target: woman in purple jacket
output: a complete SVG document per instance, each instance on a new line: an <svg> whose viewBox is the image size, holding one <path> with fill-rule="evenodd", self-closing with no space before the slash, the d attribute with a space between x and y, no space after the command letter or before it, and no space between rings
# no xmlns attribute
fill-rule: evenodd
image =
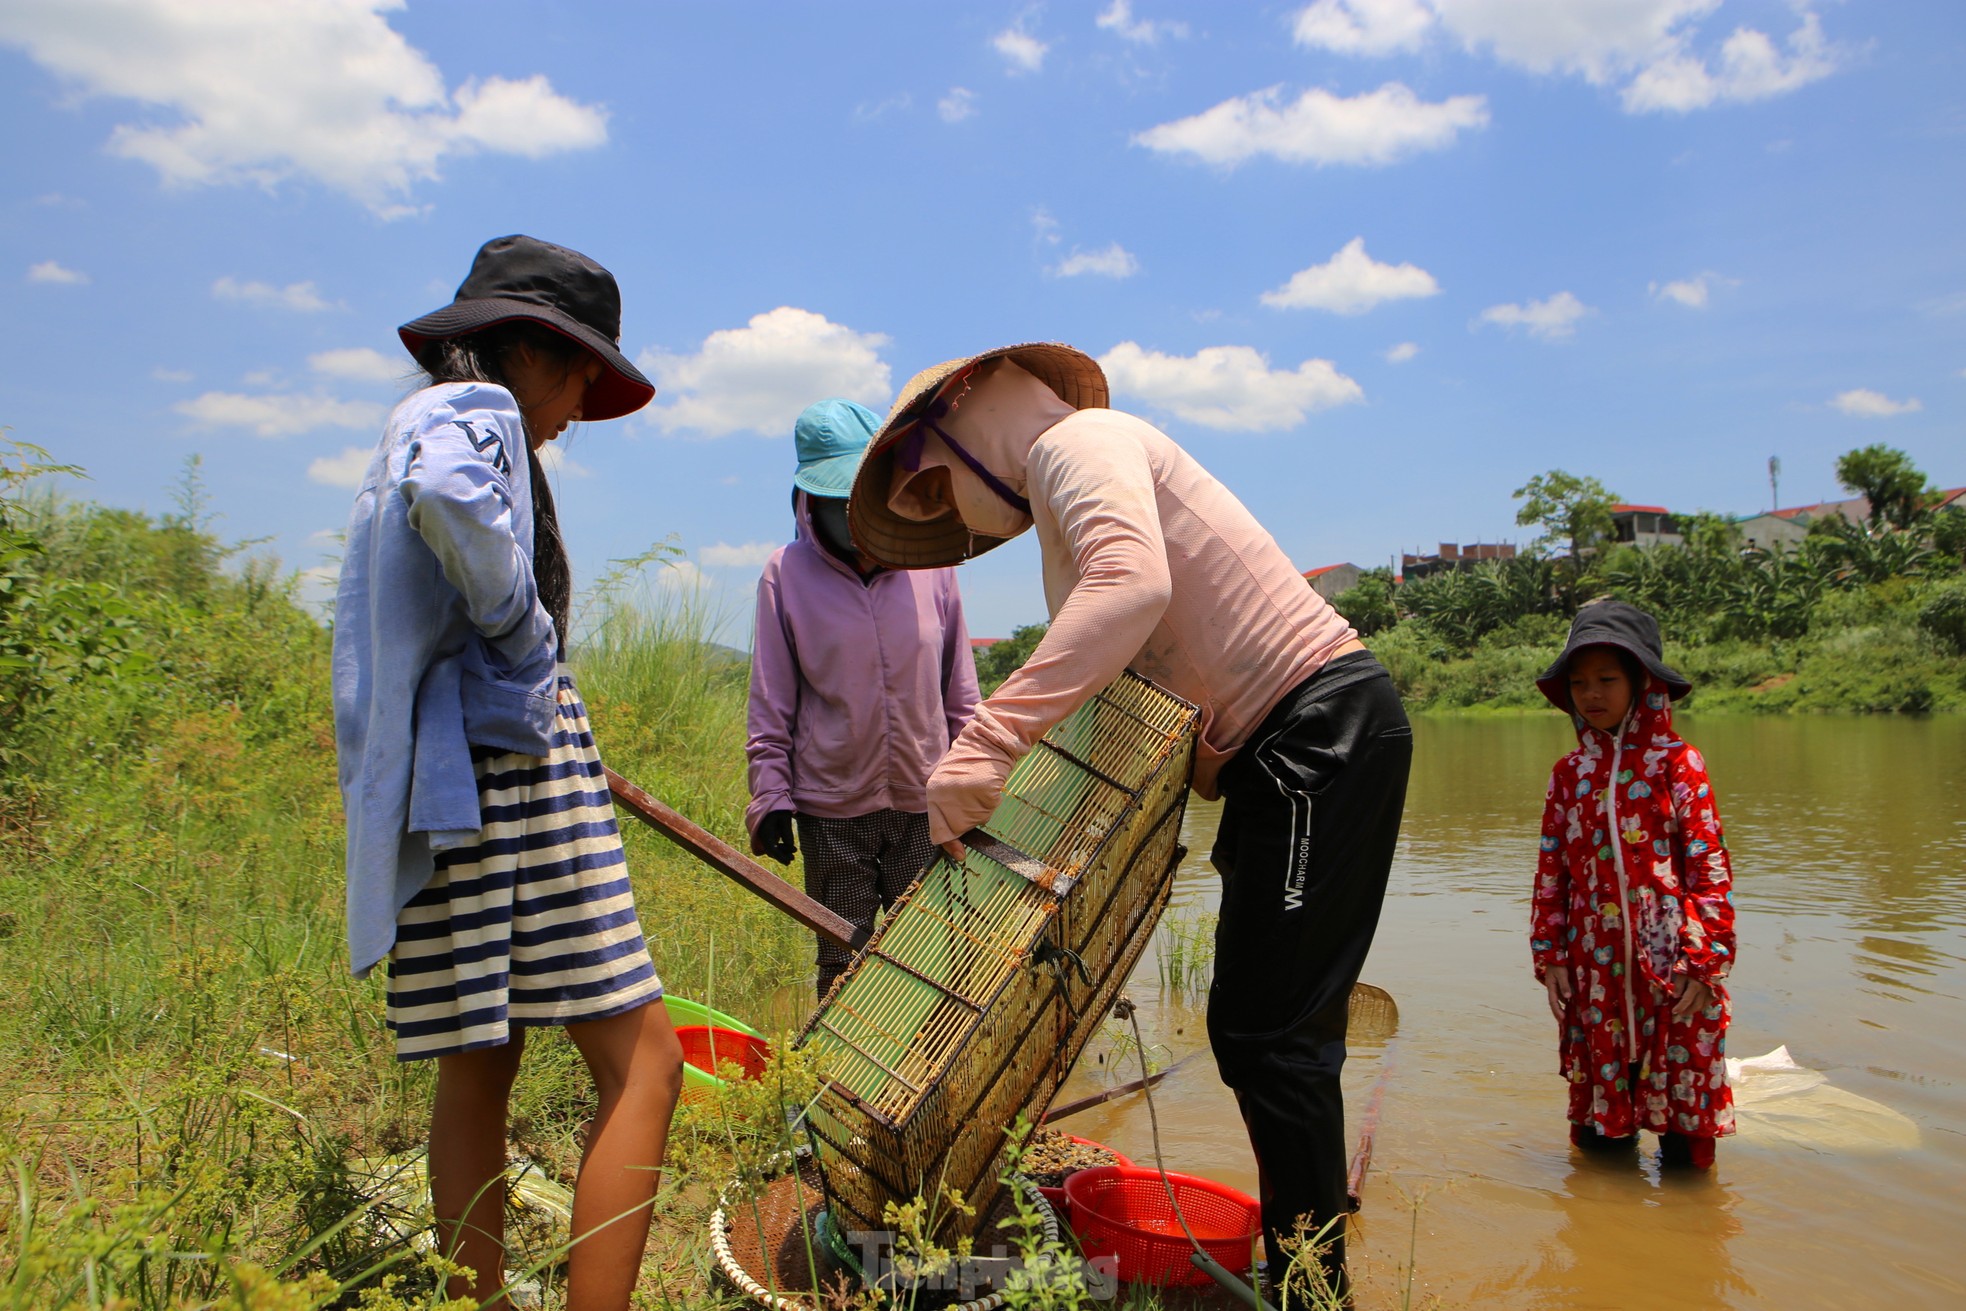
<svg viewBox="0 0 1966 1311"><path fill-rule="evenodd" d="M934 853L926 813L926 778L971 716L979 692L954 569L886 571L856 553L846 529L847 498L861 453L881 419L851 400L831 399L807 407L794 426L796 539L769 558L759 583L746 746L752 799L746 814L753 852L787 864L803 845L807 891L862 930L912 882ZM818 993L823 998L850 959L845 947L818 940Z"/></svg>

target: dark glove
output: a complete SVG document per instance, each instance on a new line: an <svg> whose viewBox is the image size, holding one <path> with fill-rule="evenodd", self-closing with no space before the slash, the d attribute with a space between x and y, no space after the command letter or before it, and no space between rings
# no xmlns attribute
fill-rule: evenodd
<svg viewBox="0 0 1966 1311"><path fill-rule="evenodd" d="M767 856L782 864L789 864L797 851L794 833L794 812L790 810L775 810L762 817L752 837L751 847L754 854Z"/></svg>

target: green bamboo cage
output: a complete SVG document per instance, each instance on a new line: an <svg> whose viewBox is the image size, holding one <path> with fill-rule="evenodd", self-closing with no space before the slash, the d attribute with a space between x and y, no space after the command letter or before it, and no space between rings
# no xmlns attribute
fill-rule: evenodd
<svg viewBox="0 0 1966 1311"><path fill-rule="evenodd" d="M881 1231L886 1203L938 1198L954 1188L983 1216L996 1199L1003 1132L1021 1112L1036 1121L1109 1011L1165 909L1182 851L1178 841L1193 764L1198 710L1142 678L1127 672L1050 732L1010 775L1003 802L959 862L941 854L891 911L878 932L835 985L797 1041L819 1052L822 1084L806 1120L834 1222L841 1230ZM945 1205L935 1231L944 1240L965 1234L965 1217Z"/></svg>

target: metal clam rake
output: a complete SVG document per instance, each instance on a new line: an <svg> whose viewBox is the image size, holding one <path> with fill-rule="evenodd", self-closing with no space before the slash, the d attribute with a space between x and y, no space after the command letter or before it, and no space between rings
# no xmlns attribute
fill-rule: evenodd
<svg viewBox="0 0 1966 1311"><path fill-rule="evenodd" d="M836 1229L881 1231L885 1206L920 1197L934 1204L952 1188L982 1217L1001 1191L996 1163L1007 1128L1021 1113L1037 1120L1109 1010L1161 917L1182 852L1177 842L1192 768L1197 710L1129 672L1052 730L1011 775L1002 805L984 828L966 835L963 860L939 856L894 908L797 1039L820 1053L822 1088L806 1119ZM959 1238L974 1221L942 1204L933 1227L937 1238Z"/></svg>

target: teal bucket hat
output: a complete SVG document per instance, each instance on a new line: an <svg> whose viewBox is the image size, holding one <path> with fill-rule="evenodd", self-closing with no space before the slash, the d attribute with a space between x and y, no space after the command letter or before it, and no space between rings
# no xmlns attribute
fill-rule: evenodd
<svg viewBox="0 0 1966 1311"><path fill-rule="evenodd" d="M794 479L795 486L811 494L832 498L846 498L851 490L854 474L863 451L882 420L869 408L846 399L834 398L814 403L802 411L793 428L798 467Z"/></svg>

